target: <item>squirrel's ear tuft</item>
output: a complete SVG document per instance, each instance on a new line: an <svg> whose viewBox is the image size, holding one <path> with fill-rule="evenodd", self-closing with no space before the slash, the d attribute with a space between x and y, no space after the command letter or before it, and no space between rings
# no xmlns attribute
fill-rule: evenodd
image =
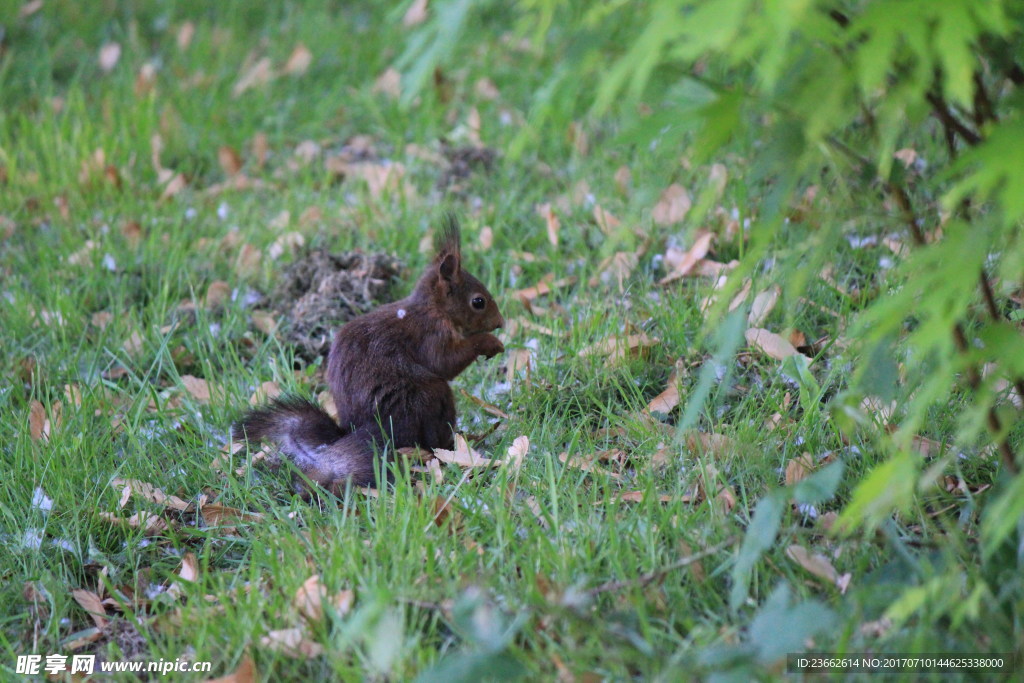
<svg viewBox="0 0 1024 683"><path fill-rule="evenodd" d="M461 233L460 226L454 213L448 211L444 213L441 221L441 225L435 236L435 250L439 260L443 259L445 255L450 254L460 255Z"/></svg>

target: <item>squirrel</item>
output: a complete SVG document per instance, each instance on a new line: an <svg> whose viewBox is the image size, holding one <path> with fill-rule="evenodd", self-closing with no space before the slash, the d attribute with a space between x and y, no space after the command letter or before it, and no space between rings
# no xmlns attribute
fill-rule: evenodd
<svg viewBox="0 0 1024 683"><path fill-rule="evenodd" d="M490 292L478 279L462 268L460 227L454 216L448 213L435 241L436 255L407 298L381 306L346 323L337 330L327 360L326 379L337 409L338 423L316 403L294 396L278 398L268 405L251 411L231 428L234 439L254 443L264 439L274 442L310 481L337 495L348 485L373 485L378 477L375 456L406 447L453 449L456 414L454 395L448 383L480 356L492 357L504 351L503 343L490 332L505 325L503 318ZM297 489L307 497L311 492L298 480Z"/></svg>

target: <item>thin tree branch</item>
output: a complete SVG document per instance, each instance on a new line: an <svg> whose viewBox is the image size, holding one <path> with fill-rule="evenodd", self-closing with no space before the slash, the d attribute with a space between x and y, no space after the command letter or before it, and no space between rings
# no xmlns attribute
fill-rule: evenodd
<svg viewBox="0 0 1024 683"><path fill-rule="evenodd" d="M936 116L947 128L955 131L964 141L973 146L981 142L981 138L979 134L969 129L952 114L948 108L943 98L935 92L930 92L926 94L926 98L933 108L933 112Z"/></svg>

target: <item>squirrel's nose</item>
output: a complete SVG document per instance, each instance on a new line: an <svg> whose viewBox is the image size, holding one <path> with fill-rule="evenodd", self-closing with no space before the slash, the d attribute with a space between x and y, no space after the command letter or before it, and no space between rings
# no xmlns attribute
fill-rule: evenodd
<svg viewBox="0 0 1024 683"><path fill-rule="evenodd" d="M503 317L502 317L499 313L497 322L495 326L495 329L502 328L504 327L505 321Z"/></svg>

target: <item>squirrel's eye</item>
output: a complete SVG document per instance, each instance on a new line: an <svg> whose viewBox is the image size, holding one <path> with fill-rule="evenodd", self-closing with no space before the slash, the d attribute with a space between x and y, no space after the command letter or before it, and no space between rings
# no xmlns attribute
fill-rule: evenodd
<svg viewBox="0 0 1024 683"><path fill-rule="evenodd" d="M471 304L475 310L484 310L486 303L484 298L477 296L472 299Z"/></svg>

